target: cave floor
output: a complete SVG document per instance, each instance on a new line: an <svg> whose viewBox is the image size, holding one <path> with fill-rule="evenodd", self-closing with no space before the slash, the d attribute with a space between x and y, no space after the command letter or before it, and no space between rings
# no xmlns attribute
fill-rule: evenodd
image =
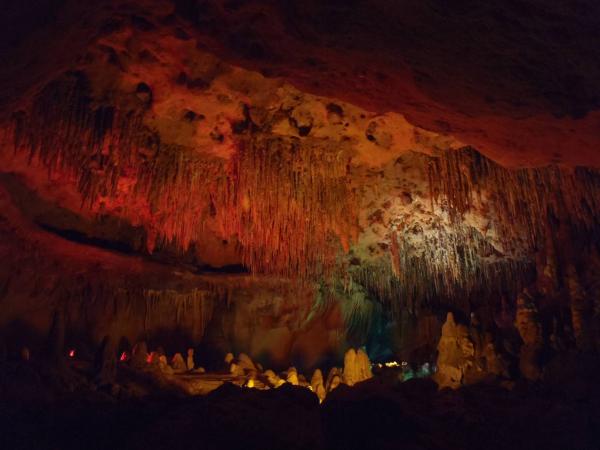
<svg viewBox="0 0 600 450"><path fill-rule="evenodd" d="M600 448L600 391L594 384L574 382L568 386L554 387L517 383L509 390L496 385L477 385L455 390L439 390L429 379L416 379L393 385L378 377L351 388L343 385L330 393L322 405L308 389L284 384L281 388L266 390L243 388L231 383L222 383L227 376L211 374L184 376L185 382L200 388L219 386L206 395L187 396L179 389L152 386L153 394L139 397L116 395L108 390L82 388L57 396L41 390L30 372L13 373L19 378L18 391L7 392L6 371L2 381L4 401L0 401L0 448L11 449L234 449L440 449L563 449L583 450Z"/></svg>

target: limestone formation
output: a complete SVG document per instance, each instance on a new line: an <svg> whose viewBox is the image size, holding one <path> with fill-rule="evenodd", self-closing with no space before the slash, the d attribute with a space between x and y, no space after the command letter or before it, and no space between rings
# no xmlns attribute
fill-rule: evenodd
<svg viewBox="0 0 600 450"><path fill-rule="evenodd" d="M517 297L517 308L515 325L523 342L519 355L519 368L523 377L531 381L535 381L539 379L541 375L540 358L544 342L543 341L542 328L538 316L538 312L533 298L526 290Z"/></svg>
<svg viewBox="0 0 600 450"><path fill-rule="evenodd" d="M171 361L171 365L175 373L183 373L187 371L187 367L185 362L181 353L176 353L173 357Z"/></svg>
<svg viewBox="0 0 600 450"><path fill-rule="evenodd" d="M325 399L326 395L326 390L322 373L320 369L316 369L314 372L310 382L310 386L312 390L317 396L321 402Z"/></svg>
<svg viewBox="0 0 600 450"><path fill-rule="evenodd" d="M465 372L473 365L474 357L474 346L470 339L468 328L464 325L456 323L453 315L450 311L447 315L446 321L442 327L442 332L438 347L437 371L435 375L435 380L440 387L445 387L458 388L463 382Z"/></svg>
<svg viewBox="0 0 600 450"><path fill-rule="evenodd" d="M328 375L326 384L326 388L327 394L335 389L342 383L343 377L343 372L340 368L334 367L330 371Z"/></svg>
<svg viewBox="0 0 600 450"><path fill-rule="evenodd" d="M357 351L351 348L345 353L344 360L343 380L345 384L352 386L357 383L363 381L372 377L371 366L368 356L364 350L360 349Z"/></svg>
<svg viewBox="0 0 600 450"><path fill-rule="evenodd" d="M145 341L140 341L134 345L131 355L131 364L132 368L141 369L147 366L148 360L149 355L147 345Z"/></svg>
<svg viewBox="0 0 600 450"><path fill-rule="evenodd" d="M291 384L296 386L299 384L299 380L297 371L295 367L291 367L287 370L286 375L286 381Z"/></svg>
<svg viewBox="0 0 600 450"><path fill-rule="evenodd" d="M353 348L347 350L344 356L344 362L343 379L345 383L351 386L355 383L358 377L356 373L356 352Z"/></svg>
<svg viewBox="0 0 600 450"><path fill-rule="evenodd" d="M365 350L364 351L361 347L357 352L356 358L356 362L358 370L358 375L359 381L363 381L372 378L371 362Z"/></svg>
<svg viewBox="0 0 600 450"><path fill-rule="evenodd" d="M441 337L438 345L437 372L432 376L440 388L446 387L457 388L462 385L473 384L490 377L499 378L508 378L508 362L498 347L491 332L484 331L476 315L472 314L470 326L456 323L453 313L448 312L446 321L442 327Z"/></svg>
<svg viewBox="0 0 600 450"><path fill-rule="evenodd" d="M257 368L251 359L248 355L244 353L240 353L238 357L237 362L238 366L245 372L253 371L256 372Z"/></svg>
<svg viewBox="0 0 600 450"><path fill-rule="evenodd" d="M193 371L195 367L194 354L194 350L193 348L189 348L187 351L187 358L186 362L187 364L187 368L189 371Z"/></svg>
<svg viewBox="0 0 600 450"><path fill-rule="evenodd" d="M148 361L148 366L152 369L160 369L160 357L165 355L161 355L156 351L152 351L148 356L147 363Z"/></svg>
<svg viewBox="0 0 600 450"><path fill-rule="evenodd" d="M158 356L158 367L161 373L167 375L172 375L174 372L173 368L168 364L167 356L163 354Z"/></svg>
<svg viewBox="0 0 600 450"><path fill-rule="evenodd" d="M283 380L278 376L272 370L268 369L263 374L266 379L267 382L271 387L275 388L279 387L285 383L285 381Z"/></svg>
<svg viewBox="0 0 600 450"><path fill-rule="evenodd" d="M239 366L236 362L232 362L229 369L231 374L234 376L239 377L245 376L245 373L242 367Z"/></svg>

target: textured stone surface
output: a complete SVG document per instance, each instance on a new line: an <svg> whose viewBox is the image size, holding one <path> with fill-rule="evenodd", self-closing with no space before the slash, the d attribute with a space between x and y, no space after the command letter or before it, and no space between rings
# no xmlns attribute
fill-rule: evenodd
<svg viewBox="0 0 600 450"><path fill-rule="evenodd" d="M573 336L580 350L597 350L600 333L596 237L600 218L599 136L598 3L588 0L569 5L526 0L499 5L469 2L449 8L442 0L321 2L117 1L13 2L3 10L0 80L0 247L3 312L0 323L17 349L25 345L37 352L57 306L66 310L73 335L96 347L107 333L133 343L141 339L179 351L202 342L201 355L243 352L280 370L298 361L311 368L342 361L341 349L368 344L369 352L423 362L431 360L441 326L436 316L452 308L466 316L482 310L482 322L494 322L503 297L509 298L504 317L516 312L523 375L539 379L540 329L548 326L555 350L569 348ZM505 373L495 341L478 326L448 325L441 342L450 384L489 374ZM514 301L518 292L535 281L540 294L538 313ZM254 370L236 362L238 373Z"/></svg>
<svg viewBox="0 0 600 450"><path fill-rule="evenodd" d="M489 377L507 378L509 376L507 363L503 356L495 345L493 336L489 333L483 333L476 322L472 322L470 326L456 323L453 313L449 312L442 328L441 336L438 346L437 371L433 377L440 388L446 387L455 388L479 382Z"/></svg>

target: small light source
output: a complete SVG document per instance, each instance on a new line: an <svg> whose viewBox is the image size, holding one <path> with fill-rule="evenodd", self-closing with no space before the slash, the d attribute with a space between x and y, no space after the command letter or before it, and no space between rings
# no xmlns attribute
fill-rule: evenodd
<svg viewBox="0 0 600 450"><path fill-rule="evenodd" d="M127 352L122 352L119 359L122 362L127 361Z"/></svg>
<svg viewBox="0 0 600 450"><path fill-rule="evenodd" d="M70 358L74 358L75 356L75 350L73 349L72 348L69 352L69 356Z"/></svg>

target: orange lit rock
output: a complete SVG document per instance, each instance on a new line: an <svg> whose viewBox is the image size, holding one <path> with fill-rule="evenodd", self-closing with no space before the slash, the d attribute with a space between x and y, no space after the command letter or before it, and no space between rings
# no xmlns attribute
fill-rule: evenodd
<svg viewBox="0 0 600 450"><path fill-rule="evenodd" d="M499 378L508 378L508 365L505 359L495 344L493 334L483 331L475 318L469 326L456 323L453 315L450 311L443 326L438 347L437 371L434 375L434 379L440 388L449 387L454 389L464 385L476 383L490 377Z"/></svg>
<svg viewBox="0 0 600 450"><path fill-rule="evenodd" d="M191 348L187 350L186 366L189 371L190 371L194 370L195 366L194 355L194 349Z"/></svg>
<svg viewBox="0 0 600 450"><path fill-rule="evenodd" d="M142 341L135 344L132 351L131 363L132 367L140 369L145 367L147 363L148 355L148 350L147 345L145 341Z"/></svg>
<svg viewBox="0 0 600 450"><path fill-rule="evenodd" d="M181 353L175 353L171 361L171 365L175 373L182 373L186 371L187 371L187 367Z"/></svg>
<svg viewBox="0 0 600 450"><path fill-rule="evenodd" d="M326 393L326 389L322 373L320 369L316 369L313 374L310 381L310 385L312 390L317 396L321 403L325 399Z"/></svg>
<svg viewBox="0 0 600 450"><path fill-rule="evenodd" d="M286 372L286 382L296 386L299 384L299 379L297 371L295 367L290 367Z"/></svg>
<svg viewBox="0 0 600 450"><path fill-rule="evenodd" d="M326 389L327 393L328 393L334 390L342 383L343 379L343 372L340 368L334 367L331 368L327 377L326 385Z"/></svg>
<svg viewBox="0 0 600 450"><path fill-rule="evenodd" d="M344 383L351 386L359 382L363 381L372 377L370 363L367 353L362 349L356 350L351 348L345 353L344 360L343 379Z"/></svg>

